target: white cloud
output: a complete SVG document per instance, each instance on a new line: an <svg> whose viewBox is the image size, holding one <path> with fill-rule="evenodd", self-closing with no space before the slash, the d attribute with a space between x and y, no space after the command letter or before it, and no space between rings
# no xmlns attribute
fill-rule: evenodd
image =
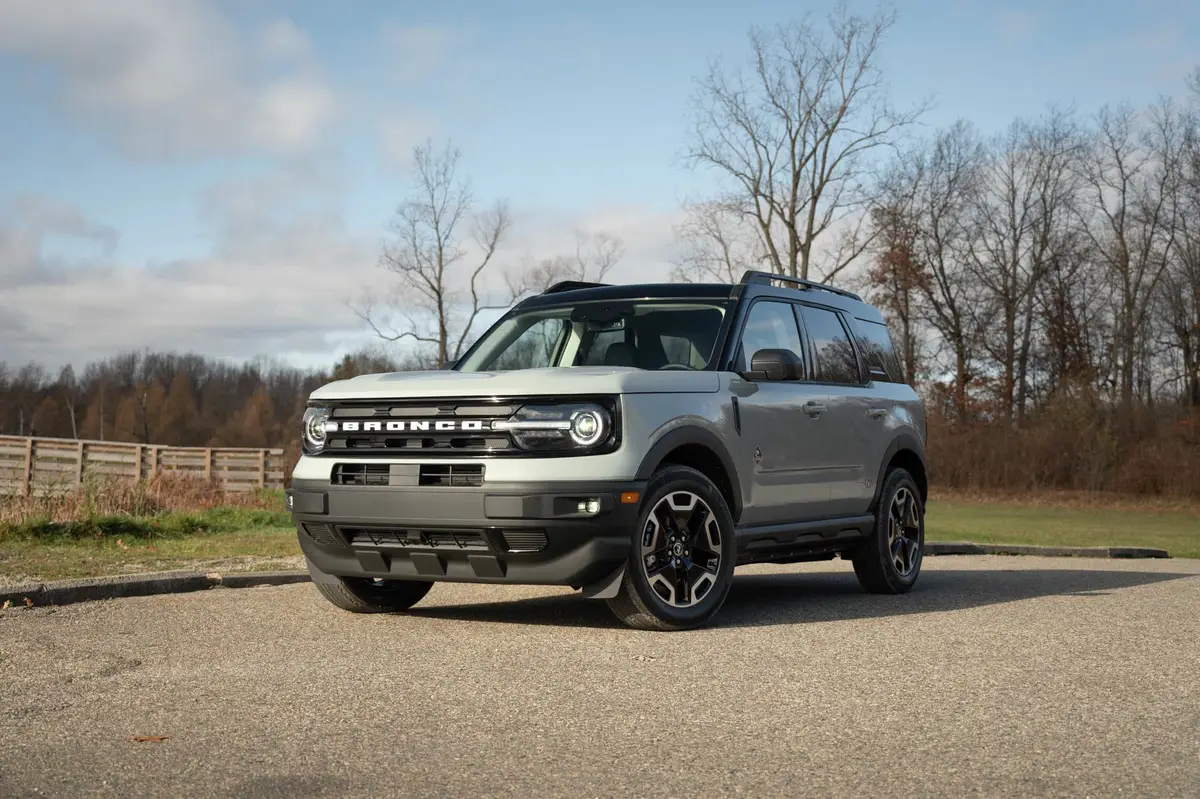
<svg viewBox="0 0 1200 799"><path fill-rule="evenodd" d="M405 79L417 78L428 75L445 61L459 34L452 29L438 26L406 26L396 23L389 23L382 27L381 41L386 54L393 66L393 77Z"/></svg>
<svg viewBox="0 0 1200 799"><path fill-rule="evenodd" d="M308 37L295 23L288 19L278 19L268 24L260 33L260 46L263 56L270 60L293 61L307 59L311 54L311 47Z"/></svg>
<svg viewBox="0 0 1200 799"><path fill-rule="evenodd" d="M386 297L393 282L377 264L383 230L358 233L347 229L336 209L341 187L324 175L280 171L269 176L218 183L200 198L203 220L215 230L217 243L207 256L144 266L127 263L112 254L117 232L72 208L33 197L21 201L22 212L0 214L0 323L1 361L38 360L53 368L67 362L78 364L129 349L193 351L213 356L248 358L263 355L286 357L296 362L324 364L373 339L345 303L367 291ZM571 215L516 209L512 236L497 254L487 288L500 292L505 270L516 271L533 259L574 252L576 231L609 233L625 240L626 257L608 278L618 283L667 279L675 212L657 212L634 206L614 206ZM70 259L45 255L47 236L72 235L95 244L96 254Z"/></svg>
<svg viewBox="0 0 1200 799"><path fill-rule="evenodd" d="M275 20L257 37L243 38L233 24L205 0L61 0L8 0L0 5L0 51L29 57L46 65L57 75L62 102L73 112L109 126L132 153L155 156L251 149L287 155L316 147L335 110L335 98L311 55L306 35L287 20ZM274 62L268 70L259 62L264 59Z"/></svg>
<svg viewBox="0 0 1200 799"><path fill-rule="evenodd" d="M412 163L414 147L437 134L438 127L431 118L418 114L410 114L405 116L388 116L382 121L380 138L381 154L385 163L392 166L407 166Z"/></svg>

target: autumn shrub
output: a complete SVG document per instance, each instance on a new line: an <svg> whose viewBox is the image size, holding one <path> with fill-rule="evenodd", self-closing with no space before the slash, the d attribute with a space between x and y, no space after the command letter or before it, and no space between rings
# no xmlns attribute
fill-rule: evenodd
<svg viewBox="0 0 1200 799"><path fill-rule="evenodd" d="M289 518L284 507L282 491L268 489L245 492L225 491L215 483L181 475L161 474L150 480L134 483L89 473L81 486L69 492L0 498L0 533L13 534L83 536L122 533L128 535L181 534L234 526L250 527L289 524Z"/></svg>
<svg viewBox="0 0 1200 799"><path fill-rule="evenodd" d="M1200 415L1143 411L1123 426L1111 409L1092 397L1062 395L1017 425L998 419L951 420L935 412L930 412L928 451L932 487L965 491L1033 492L1044 491L1109 492L1124 494L1200 499Z"/></svg>

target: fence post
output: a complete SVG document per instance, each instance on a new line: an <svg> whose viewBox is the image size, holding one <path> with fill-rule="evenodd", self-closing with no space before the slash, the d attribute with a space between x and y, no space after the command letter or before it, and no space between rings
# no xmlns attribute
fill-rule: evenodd
<svg viewBox="0 0 1200 799"><path fill-rule="evenodd" d="M151 453L150 472L147 478L151 480L156 477L158 472L159 450L158 446L151 447Z"/></svg>
<svg viewBox="0 0 1200 799"><path fill-rule="evenodd" d="M265 488L266 484L266 463L267 449L259 449L259 479L258 483L260 488Z"/></svg>
<svg viewBox="0 0 1200 799"><path fill-rule="evenodd" d="M142 465L144 450L144 446L139 444L136 448L136 464L134 480L134 484L140 482L142 473Z"/></svg>
<svg viewBox="0 0 1200 799"><path fill-rule="evenodd" d="M25 456L22 484L22 496L27 497L31 495L31 486L34 458L34 439L31 437L26 439Z"/></svg>
<svg viewBox="0 0 1200 799"><path fill-rule="evenodd" d="M83 486L85 471L86 447L85 442L81 440L78 444L77 455L78 459L77 480L77 484L80 488Z"/></svg>
<svg viewBox="0 0 1200 799"><path fill-rule="evenodd" d="M205 480L211 482L213 465L213 451L210 447L205 450Z"/></svg>

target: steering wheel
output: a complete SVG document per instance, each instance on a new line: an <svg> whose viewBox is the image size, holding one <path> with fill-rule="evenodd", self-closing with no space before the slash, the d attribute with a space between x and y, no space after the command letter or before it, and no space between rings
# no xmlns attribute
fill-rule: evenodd
<svg viewBox="0 0 1200 799"><path fill-rule="evenodd" d="M695 369L689 365L672 363L668 363L658 368L659 371L674 370L681 370L694 371Z"/></svg>

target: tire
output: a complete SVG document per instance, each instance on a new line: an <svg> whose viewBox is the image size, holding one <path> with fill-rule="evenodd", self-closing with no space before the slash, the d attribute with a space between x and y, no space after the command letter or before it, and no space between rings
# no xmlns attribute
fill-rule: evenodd
<svg viewBox="0 0 1200 799"><path fill-rule="evenodd" d="M432 588L432 583L425 581L391 580L375 580L371 578L340 577L326 574L316 567L311 561L306 559L308 568L315 587L329 602L340 609L356 613L383 613L404 611L410 608L422 599Z"/></svg>
<svg viewBox="0 0 1200 799"><path fill-rule="evenodd" d="M656 471L646 486L637 528L633 532L629 558L618 595L607 601L614 614L633 629L673 631L695 628L711 620L722 606L732 585L736 548L732 516L721 493L707 476L689 467L671 466Z"/></svg>
<svg viewBox="0 0 1200 799"><path fill-rule="evenodd" d="M923 558L924 538L924 506L917 483L907 470L897 468L887 473L875 515L876 519L870 538L851 556L854 570L862 589L873 594L900 594L911 590L919 575Z"/></svg>

